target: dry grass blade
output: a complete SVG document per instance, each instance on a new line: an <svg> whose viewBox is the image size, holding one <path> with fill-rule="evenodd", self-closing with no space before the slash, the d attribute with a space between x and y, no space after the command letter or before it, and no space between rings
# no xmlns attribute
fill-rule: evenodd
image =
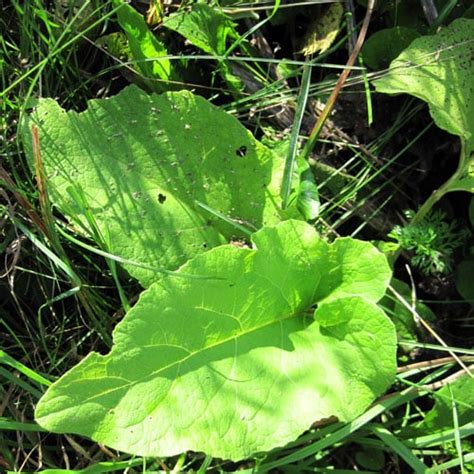
<svg viewBox="0 0 474 474"><path fill-rule="evenodd" d="M318 139L325 122L329 116L335 104L337 98L341 90L353 67L365 39L374 8L375 0L369 0L367 6L366 12L359 35L355 44L352 52L346 64L346 67L340 76L324 108L312 130L302 154L304 159L308 158Z"/></svg>

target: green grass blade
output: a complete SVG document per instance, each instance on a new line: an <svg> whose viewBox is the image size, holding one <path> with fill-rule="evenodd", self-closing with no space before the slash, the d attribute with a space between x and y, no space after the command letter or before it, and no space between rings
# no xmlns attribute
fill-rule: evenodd
<svg viewBox="0 0 474 474"><path fill-rule="evenodd" d="M432 474L440 472L452 472L454 471L449 471L449 469L460 466L460 461L457 457L456 459L451 460L444 463L431 468L426 471L426 474ZM467 463L474 462L474 453L468 453L464 458L464 462Z"/></svg>
<svg viewBox="0 0 474 474"><path fill-rule="evenodd" d="M404 444L409 447L415 449L423 449L432 447L455 441L456 437L462 439L474 435L474 421L461 426L457 429L453 428L430 434L404 440Z"/></svg>
<svg viewBox="0 0 474 474"><path fill-rule="evenodd" d="M21 363L17 361L2 350L0 350L0 362L13 368L29 378L34 381L42 385L50 386L53 383L48 380L36 372L27 367Z"/></svg>
<svg viewBox="0 0 474 474"><path fill-rule="evenodd" d="M458 353L466 355L474 355L474 349L462 348L451 346L444 347L440 345L427 343L422 343L417 341L401 340L398 345L412 349L417 348L429 349L438 351L451 352Z"/></svg>
<svg viewBox="0 0 474 474"><path fill-rule="evenodd" d="M291 191L291 185L295 166L299 135L306 106L311 80L311 73L312 69L310 64L308 61L303 67L303 73L300 93L298 98L296 111L291 133L288 154L286 158L281 192L282 200L282 208L284 209L288 208Z"/></svg>
<svg viewBox="0 0 474 474"><path fill-rule="evenodd" d="M16 385L21 388L34 397L38 399L42 396L42 392L33 387L29 384L9 371L0 366L0 377L2 377L9 381L12 384Z"/></svg>
<svg viewBox="0 0 474 474"><path fill-rule="evenodd" d="M411 451L411 450L392 434L390 431L383 427L378 425L371 426L371 428L375 435L379 437L384 443L387 446L393 451L399 455L404 461L412 467L415 473L424 473L429 468L425 464L420 461Z"/></svg>
<svg viewBox="0 0 474 474"><path fill-rule="evenodd" d="M214 209L199 201L194 201L197 205L211 214L215 216L229 224L238 230L249 236L254 232L250 230L233 219Z"/></svg>
<svg viewBox="0 0 474 474"><path fill-rule="evenodd" d="M84 469L75 470L67 469L47 469L40 471L35 471L36 474L98 474L102 473L119 471L122 472L127 472L129 468L143 465L143 459L141 458L131 460L127 461L122 461L100 462ZM28 474L25 470L23 474Z"/></svg>
<svg viewBox="0 0 474 474"><path fill-rule="evenodd" d="M33 432L48 432L36 423L27 423L14 421L4 417L0 417L0 430L14 431Z"/></svg>
<svg viewBox="0 0 474 474"><path fill-rule="evenodd" d="M463 453L461 442L461 437L459 424L459 420L457 406L453 393L451 385L448 385L450 393L451 399L452 409L453 415L454 433L454 437L455 445L458 456L460 463L461 472L464 472Z"/></svg>
<svg viewBox="0 0 474 474"><path fill-rule="evenodd" d="M104 251L87 244L72 236L60 228L58 228L59 233L76 245L85 249L95 254L102 256L106 258L117 262L121 264L125 264L132 265L159 273L175 276L179 278L206 279L213 278L208 276L188 275L177 272L164 269L152 266L120 257Z"/></svg>

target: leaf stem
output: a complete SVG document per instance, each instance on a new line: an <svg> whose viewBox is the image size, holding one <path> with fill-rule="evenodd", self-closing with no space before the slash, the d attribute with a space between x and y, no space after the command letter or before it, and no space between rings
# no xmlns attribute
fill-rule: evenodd
<svg viewBox="0 0 474 474"><path fill-rule="evenodd" d="M466 145L465 141L461 138L461 149L458 167L454 173L442 186L437 189L429 196L418 210L408 225L416 225L423 221L423 220L432 209L437 202L442 199L443 196L449 192L459 190L453 184L465 173L469 164L470 154ZM393 266L403 250L400 247L393 255Z"/></svg>
<svg viewBox="0 0 474 474"><path fill-rule="evenodd" d="M452 176L440 187L430 195L416 213L410 223L411 225L417 224L423 220L437 202L447 193L454 190L453 183L457 181L465 172L468 162L468 158L469 158L464 140L461 140L461 152L458 167Z"/></svg>
<svg viewBox="0 0 474 474"><path fill-rule="evenodd" d="M424 14L429 25L431 26L436 22L438 15L437 9L435 4L433 0L421 0L421 4Z"/></svg>

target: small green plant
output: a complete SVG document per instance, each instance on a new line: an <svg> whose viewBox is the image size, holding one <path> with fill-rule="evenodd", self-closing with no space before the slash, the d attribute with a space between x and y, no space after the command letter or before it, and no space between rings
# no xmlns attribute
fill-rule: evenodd
<svg viewBox="0 0 474 474"><path fill-rule="evenodd" d="M441 273L450 273L453 269L453 255L454 251L463 245L470 233L467 229L461 228L456 221L447 222L445 213L439 209L428 214L421 222L404 226L396 225L388 236L396 241L400 249L412 252L411 263L426 275L431 275ZM412 220L415 215L413 211L404 211L407 219Z"/></svg>

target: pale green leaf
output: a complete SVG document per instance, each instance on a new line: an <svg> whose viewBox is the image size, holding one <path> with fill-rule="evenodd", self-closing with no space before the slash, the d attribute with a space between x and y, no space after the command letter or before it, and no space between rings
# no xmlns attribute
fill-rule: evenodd
<svg viewBox="0 0 474 474"><path fill-rule="evenodd" d="M343 421L353 420L394 381L396 354L396 337L393 325L376 303L383 294L391 275L386 259L371 244L350 239L340 239L329 245L319 238L313 228L304 222L290 220L273 227L266 227L253 235L253 249L224 245L197 256L181 268L180 272L190 275L206 275L207 280L166 277L150 286L114 331L114 346L108 355L90 354L54 384L40 401L36 411L36 421L49 430L81 434L119 450L146 456L171 456L188 450L203 451L212 456L237 460L283 445L294 439L318 420L334 416Z"/></svg>
<svg viewBox="0 0 474 474"><path fill-rule="evenodd" d="M94 235L86 218L91 214L104 240L110 240L109 252L126 259L156 267L175 269L197 253L243 235L237 229L198 205L197 201L240 223L252 231L264 225L278 222L281 217L279 191L284 162L262 145L233 117L213 106L204 99L185 91L167 93L163 95L148 95L133 85L108 100L89 101L88 109L81 113L67 112L51 99L42 99L24 130L27 149L31 155L29 129L34 122L39 129L42 155L52 201L68 218L85 227ZM128 265L129 272L146 287L159 276L156 272ZM83 194L85 203L79 203L77 197Z"/></svg>
<svg viewBox="0 0 474 474"><path fill-rule="evenodd" d="M468 153L474 149L474 89L472 83L474 75L474 20L461 18L456 20L436 34L431 36L424 36L414 40L391 64L389 72L381 78L374 81L377 91L391 94L400 93L407 93L422 99L428 103L431 115L437 126L451 133L460 137L466 142Z"/></svg>

